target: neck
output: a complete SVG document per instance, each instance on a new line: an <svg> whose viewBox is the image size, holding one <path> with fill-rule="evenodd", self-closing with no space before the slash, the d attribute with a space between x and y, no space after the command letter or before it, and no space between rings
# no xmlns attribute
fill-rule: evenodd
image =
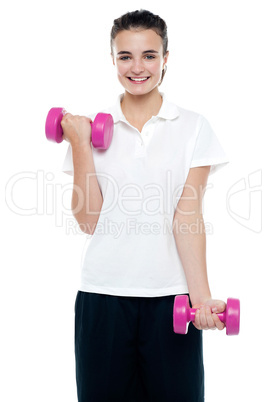
<svg viewBox="0 0 267 402"><path fill-rule="evenodd" d="M127 120L144 121L148 121L152 116L156 116L161 108L162 102L162 98L157 88L156 88L147 94L143 95L133 95L126 91L123 97L121 104L122 111Z"/></svg>

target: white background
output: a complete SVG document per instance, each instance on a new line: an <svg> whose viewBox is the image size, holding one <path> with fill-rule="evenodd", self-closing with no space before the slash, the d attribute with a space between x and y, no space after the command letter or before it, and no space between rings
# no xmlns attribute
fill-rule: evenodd
<svg viewBox="0 0 267 402"><path fill-rule="evenodd" d="M27 0L5 2L0 17L1 51L1 187L6 187L6 200L1 196L1 313L1 378L0 399L5 402L26 400L30 402L76 402L74 350L74 302L79 281L81 256L86 237L69 226L74 224L70 211L71 178L60 171L67 147L67 142L58 146L45 140L44 125L47 112L53 106L63 106L72 113L89 114L112 105L123 88L119 86L110 57L109 36L113 20L128 11L145 8L161 16L168 24L170 54L167 73L161 89L169 99L181 106L203 114L210 122L232 162L209 179L210 187L205 196L205 219L213 231L207 236L208 248L207 252L210 283L214 298L237 297L241 299L242 314L241 331L239 337L227 337L224 332L205 331L206 402L263 401L266 396L266 329L264 294L266 290L266 223L264 219L266 164L265 159L267 71L266 50L267 25L264 1L226 0L157 1L153 0L131 2L48 0L42 2Z"/></svg>

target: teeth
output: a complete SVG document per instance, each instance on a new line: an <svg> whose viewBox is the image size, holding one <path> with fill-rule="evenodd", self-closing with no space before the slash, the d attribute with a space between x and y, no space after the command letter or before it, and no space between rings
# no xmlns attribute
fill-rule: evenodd
<svg viewBox="0 0 267 402"><path fill-rule="evenodd" d="M137 82L142 81L144 81L148 79L149 78L139 78L141 79L135 78L129 78L134 81L139 81Z"/></svg>

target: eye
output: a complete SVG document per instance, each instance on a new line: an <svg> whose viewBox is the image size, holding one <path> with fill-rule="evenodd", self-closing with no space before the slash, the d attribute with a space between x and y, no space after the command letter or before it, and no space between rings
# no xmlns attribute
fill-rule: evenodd
<svg viewBox="0 0 267 402"><path fill-rule="evenodd" d="M155 56L153 55L146 55L145 58L149 60L155 59Z"/></svg>
<svg viewBox="0 0 267 402"><path fill-rule="evenodd" d="M124 56L120 57L120 60L125 61L125 60L129 60L131 58L128 56Z"/></svg>

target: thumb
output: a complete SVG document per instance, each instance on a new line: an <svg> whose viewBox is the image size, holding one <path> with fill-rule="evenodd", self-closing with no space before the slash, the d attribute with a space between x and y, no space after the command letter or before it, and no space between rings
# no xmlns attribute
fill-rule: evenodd
<svg viewBox="0 0 267 402"><path fill-rule="evenodd" d="M208 305L211 309L213 313L221 313L225 311L226 307L226 303L220 300L210 300L206 302L205 305Z"/></svg>

